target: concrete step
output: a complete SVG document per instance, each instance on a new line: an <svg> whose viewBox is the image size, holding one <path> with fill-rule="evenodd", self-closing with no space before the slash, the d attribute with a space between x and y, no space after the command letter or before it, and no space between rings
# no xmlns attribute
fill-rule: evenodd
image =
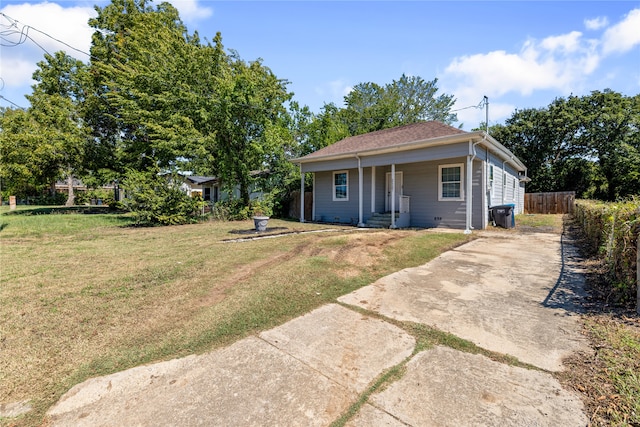
<svg viewBox="0 0 640 427"><path fill-rule="evenodd" d="M379 228L389 228L391 225L391 213L374 213L369 219L366 223L366 227ZM397 220L399 218L399 214L397 213L395 214Z"/></svg>

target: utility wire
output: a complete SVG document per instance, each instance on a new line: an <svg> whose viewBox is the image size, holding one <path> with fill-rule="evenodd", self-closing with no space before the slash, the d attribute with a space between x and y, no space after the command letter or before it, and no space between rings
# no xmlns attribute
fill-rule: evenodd
<svg viewBox="0 0 640 427"><path fill-rule="evenodd" d="M27 38L32 41L45 52L50 55L48 51L35 41L29 34L29 30L35 31L73 50L89 56L91 59L92 55L65 42L49 34L34 27L22 23L15 19L10 17L1 11L0 15L10 22L10 25L2 24L2 28L0 31L0 38L2 41L0 45L8 47L17 46L26 42ZM8 36L20 34L20 38L17 42L9 41ZM22 29L18 29L18 25L22 25Z"/></svg>
<svg viewBox="0 0 640 427"><path fill-rule="evenodd" d="M0 95L0 99L2 99L6 101L11 104L20 109L25 110L25 108L13 102L2 95Z"/></svg>
<svg viewBox="0 0 640 427"><path fill-rule="evenodd" d="M487 105L487 101L486 98L484 98L476 105L468 106L460 108L455 110L452 110L449 112L453 113L455 112L473 108L477 109L481 109L485 107Z"/></svg>

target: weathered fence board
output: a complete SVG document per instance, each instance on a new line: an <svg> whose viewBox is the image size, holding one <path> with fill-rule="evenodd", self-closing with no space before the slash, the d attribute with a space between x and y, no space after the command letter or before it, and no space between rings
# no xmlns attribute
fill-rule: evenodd
<svg viewBox="0 0 640 427"><path fill-rule="evenodd" d="M525 193L524 207L525 213L532 214L571 214L574 212L575 192L571 191L572 192L559 192L537 193Z"/></svg>
<svg viewBox="0 0 640 427"><path fill-rule="evenodd" d="M292 193L292 199L289 205L289 211L288 216L291 218L300 218L300 192L298 191ZM305 192L305 217L304 215L306 221L312 221L313 192Z"/></svg>

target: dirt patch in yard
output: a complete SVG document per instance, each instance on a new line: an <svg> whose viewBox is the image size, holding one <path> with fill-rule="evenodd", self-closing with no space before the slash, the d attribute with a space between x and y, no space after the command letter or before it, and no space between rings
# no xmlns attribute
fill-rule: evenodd
<svg viewBox="0 0 640 427"><path fill-rule="evenodd" d="M304 250L304 245L300 245L287 252L273 255L267 258L260 259L254 262L243 265L230 276L212 288L210 292L200 300L198 306L203 307L212 305L220 302L225 298L227 290L240 282L248 279L266 267L287 261L297 256L300 252Z"/></svg>
<svg viewBox="0 0 640 427"><path fill-rule="evenodd" d="M342 236L336 240L336 247L318 247L308 252L309 255L316 256L323 256L335 263L342 265L342 268L338 271L338 275L343 278L355 277L360 274L362 267L370 267L380 262L384 256L384 250L390 247L399 240L406 237L406 234L393 233L384 231L376 232L366 231L368 232L349 234Z"/></svg>
<svg viewBox="0 0 640 427"><path fill-rule="evenodd" d="M385 249L390 247L398 241L407 237L407 233L415 233L411 231L402 233L383 231L367 231L353 232L342 234L318 235L317 245L299 245L284 253L275 253L266 258L260 259L254 262L244 264L228 277L214 286L208 294L200 299L198 306L203 307L214 305L222 301L233 286L254 276L270 266L281 264L297 257L323 257L335 264L341 265L341 269L337 271L338 276L342 278L357 277L362 271L362 267L371 267L383 259ZM278 240L273 240L274 246Z"/></svg>

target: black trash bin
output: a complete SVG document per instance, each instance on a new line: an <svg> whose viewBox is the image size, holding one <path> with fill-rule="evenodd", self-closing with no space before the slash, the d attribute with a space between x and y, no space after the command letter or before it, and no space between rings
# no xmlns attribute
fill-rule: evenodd
<svg viewBox="0 0 640 427"><path fill-rule="evenodd" d="M514 216L513 218L514 205L499 205L491 208L494 226L495 225L505 228L513 228L515 225Z"/></svg>

